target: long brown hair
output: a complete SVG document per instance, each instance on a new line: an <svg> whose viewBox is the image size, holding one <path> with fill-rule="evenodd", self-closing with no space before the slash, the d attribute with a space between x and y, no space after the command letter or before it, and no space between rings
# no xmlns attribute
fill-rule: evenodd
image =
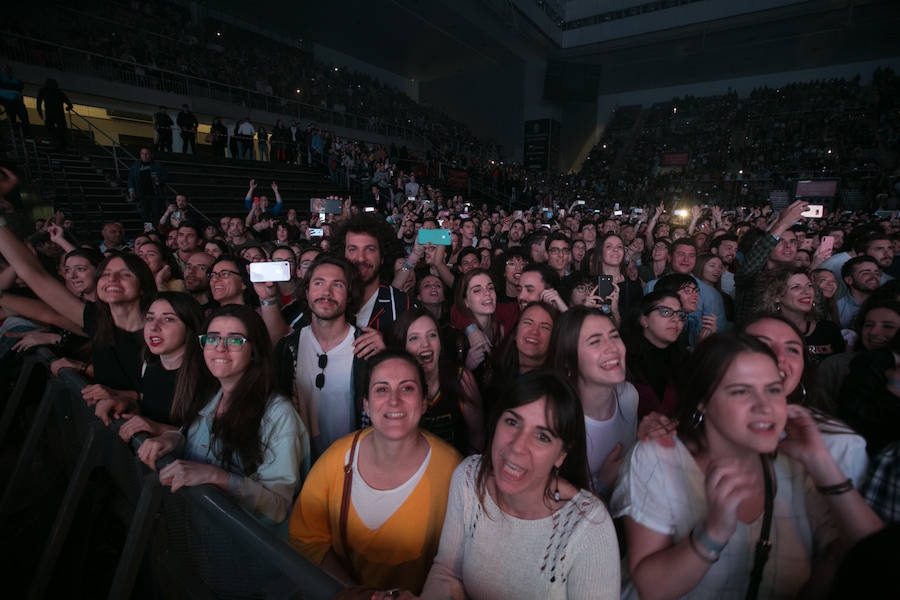
<svg viewBox="0 0 900 600"><path fill-rule="evenodd" d="M686 364L686 371L678 389L676 415L678 421L677 432L680 439L687 443L693 443L698 449L704 446L704 427L702 422L697 422L696 413L699 406L707 404L736 358L741 354L750 353L762 354L768 357L777 365L777 358L768 346L756 338L746 334L716 333L699 343Z"/></svg>
<svg viewBox="0 0 900 600"><path fill-rule="evenodd" d="M121 259L129 271L137 278L141 292L139 304L141 315L145 314L151 303L155 300L157 293L157 288L155 280L149 268L142 259L133 254L127 253L112 253L95 268L93 280L94 288L97 292L96 309L98 313L97 317L97 328L92 338L95 349L111 346L115 343L115 333L116 326L108 303L100 299L98 283L109 263L116 258Z"/></svg>
<svg viewBox="0 0 900 600"><path fill-rule="evenodd" d="M562 441L566 456L558 471L559 476L579 489L591 489L590 478L586 450L586 437L582 405L574 389L562 375L550 369L540 369L516 378L504 392L496 405L490 418L485 447L476 478L476 492L483 507L487 481L493 474L492 447L498 422L505 411L529 404L544 397L547 422L552 432ZM554 501L550 483L551 474L549 474L543 502L550 507Z"/></svg>
<svg viewBox="0 0 900 600"><path fill-rule="evenodd" d="M228 305L217 308L209 315L202 328L203 333L207 332L212 321L219 316L237 318L246 328L249 347L242 350L251 352L251 361L232 393L227 410L214 418L212 430L212 450L226 471L239 467L244 475L253 475L262 463L265 453L260 434L260 426L271 394L275 386L272 346L264 322L253 309L243 305ZM218 380L209 372L202 350L185 352L181 370L187 376L178 378L172 412L181 411L183 427L187 432L209 400L221 388Z"/></svg>
<svg viewBox="0 0 900 600"><path fill-rule="evenodd" d="M454 300L457 310L473 323L480 327L473 313L466 305L466 301L469 285L474 277L480 275L485 275L493 285L494 281L489 271L478 268L470 271L463 275L456 289ZM496 344L500 342L501 335L500 326L495 314L491 316L488 331L484 331L485 334L492 343ZM497 304L495 300L495 308Z"/></svg>

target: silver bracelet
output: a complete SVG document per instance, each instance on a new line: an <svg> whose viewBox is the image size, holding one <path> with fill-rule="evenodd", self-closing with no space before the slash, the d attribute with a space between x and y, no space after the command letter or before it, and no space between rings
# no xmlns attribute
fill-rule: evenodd
<svg viewBox="0 0 900 600"><path fill-rule="evenodd" d="M280 304L278 299L274 299L270 300L261 299L260 301L260 305L263 306L272 306Z"/></svg>

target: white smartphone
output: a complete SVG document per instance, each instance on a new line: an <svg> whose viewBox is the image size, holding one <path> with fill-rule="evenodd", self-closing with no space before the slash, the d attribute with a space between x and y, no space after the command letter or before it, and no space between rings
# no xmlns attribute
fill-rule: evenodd
<svg viewBox="0 0 900 600"><path fill-rule="evenodd" d="M375 212L375 208L373 207L365 207L364 210L364 212L370 213Z"/></svg>
<svg viewBox="0 0 900 600"><path fill-rule="evenodd" d="M251 282L278 282L289 281L291 278L291 267L289 262L285 261L274 261L272 262L260 262L250 263L250 278Z"/></svg>
<svg viewBox="0 0 900 600"><path fill-rule="evenodd" d="M322 237L323 235L323 229L321 228L312 228L308 229L308 236L311 237Z"/></svg>
<svg viewBox="0 0 900 600"><path fill-rule="evenodd" d="M806 218L822 218L824 211L823 205L813 204L809 204L807 210L802 212L800 216Z"/></svg>

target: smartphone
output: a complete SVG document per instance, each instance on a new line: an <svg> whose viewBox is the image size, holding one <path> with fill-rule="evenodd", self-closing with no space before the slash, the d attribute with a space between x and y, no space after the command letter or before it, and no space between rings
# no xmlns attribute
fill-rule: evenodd
<svg viewBox="0 0 900 600"><path fill-rule="evenodd" d="M616 216L622 216L623 212L622 210L614 210L613 215Z"/></svg>
<svg viewBox="0 0 900 600"><path fill-rule="evenodd" d="M311 237L322 237L323 235L323 229L321 228L312 228L308 229L308 236Z"/></svg>
<svg viewBox="0 0 900 600"><path fill-rule="evenodd" d="M636 208L632 208L632 212L638 214L642 214L643 212L642 208L640 208L634 207Z"/></svg>
<svg viewBox="0 0 900 600"><path fill-rule="evenodd" d="M450 231L446 229L420 229L418 233L418 242L420 245L424 245L428 243L435 245L443 245L447 246L451 245L451 238Z"/></svg>
<svg viewBox="0 0 900 600"><path fill-rule="evenodd" d="M598 278L598 288L595 294L601 298L605 298L612 294L613 288L613 277L609 275L600 275Z"/></svg>
<svg viewBox="0 0 900 600"><path fill-rule="evenodd" d="M291 278L291 267L289 261L276 261L272 262L260 262L250 263L250 278L251 282L278 282L289 281Z"/></svg>
<svg viewBox="0 0 900 600"><path fill-rule="evenodd" d="M364 212L371 213L375 212L375 207L365 207L364 210Z"/></svg>
<svg viewBox="0 0 900 600"><path fill-rule="evenodd" d="M823 205L813 204L808 205L808 210L802 212L800 216L807 218L822 218L824 210Z"/></svg>
<svg viewBox="0 0 900 600"><path fill-rule="evenodd" d="M336 214L342 214L342 203L341 199L317 198L310 198L310 212L313 213Z"/></svg>
<svg viewBox="0 0 900 600"><path fill-rule="evenodd" d="M620 202L619 204L618 202L614 204L614 210L618 210L620 207Z"/></svg>
<svg viewBox="0 0 900 600"><path fill-rule="evenodd" d="M585 201L583 200L578 200L576 203L576 205L584 205L585 203Z"/></svg>
<svg viewBox="0 0 900 600"><path fill-rule="evenodd" d="M824 253L829 251L833 251L835 238L827 235L822 237L820 245L820 252Z"/></svg>
<svg viewBox="0 0 900 600"><path fill-rule="evenodd" d="M465 219L469 218L469 214L467 213L460 213L459 217L463 219Z"/></svg>

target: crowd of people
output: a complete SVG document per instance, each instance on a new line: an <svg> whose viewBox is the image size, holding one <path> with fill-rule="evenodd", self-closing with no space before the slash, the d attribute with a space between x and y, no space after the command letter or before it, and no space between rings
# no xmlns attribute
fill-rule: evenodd
<svg viewBox="0 0 900 600"><path fill-rule="evenodd" d="M805 217L808 204L799 199L778 213L766 207L729 210L697 204L684 216L672 204L622 203L617 210L581 205L512 211L471 204L400 172L384 175L389 193L383 203L329 197L318 214L281 198L277 184L250 182L245 199L216 224L198 225L188 198L180 196L141 233L107 222L100 246L80 245L69 235L64 215L31 225L6 202L0 224L1 376L14 375L22 351L49 345L60 355L51 370L74 369L90 381L83 398L105 424L121 420L120 437L149 433L136 455L152 469L168 453L178 458L159 472L160 482L172 490L209 483L225 491L265 524L285 523L294 549L366 598L552 597L560 598L794 597L800 593L845 598L860 576L876 583L890 577L864 558L895 553L899 502L897 411L900 375L900 225L896 217L827 211L822 218ZM16 189L16 175L3 169L0 197ZM154 185L152 168L135 180Z"/></svg>
<svg viewBox="0 0 900 600"><path fill-rule="evenodd" d="M895 175L900 124L896 108L900 103L900 77L890 68L875 69L870 84L862 84L860 76L789 84L779 88L759 87L743 98L734 92L703 97L678 97L646 107L626 106L615 108L598 141L576 174L529 170L520 165L474 158L462 163L476 176L508 196L515 193L526 205L543 202L567 206L580 199L594 198L602 202L634 205L679 200L689 204L697 202L744 206L767 202L771 191L791 189L791 181L828 178L840 179L840 194L858 195L876 205Z"/></svg>
<svg viewBox="0 0 900 600"><path fill-rule="evenodd" d="M36 6L19 5L3 20L2 31L118 59L128 66L122 73L108 67L100 70L102 76L123 77L138 84L171 92L183 93L164 72L187 75L252 91L268 98L272 113L289 99L319 109L365 117L368 130L388 124L409 129L427 138L437 147L450 147L472 155L497 146L477 138L463 124L432 108L418 103L398 89L365 74L315 60L313 54L301 42L263 33L238 24L240 19L228 24L210 16L195 20L187 8L172 2L158 3L135 0L90 0L75 8L62 6L46 13ZM47 50L39 45L28 47L29 61L54 62Z"/></svg>

